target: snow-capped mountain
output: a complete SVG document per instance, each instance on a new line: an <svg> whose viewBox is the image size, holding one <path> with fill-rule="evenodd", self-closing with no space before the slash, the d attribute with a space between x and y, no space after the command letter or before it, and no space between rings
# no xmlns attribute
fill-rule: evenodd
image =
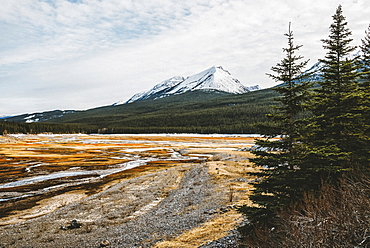
<svg viewBox="0 0 370 248"><path fill-rule="evenodd" d="M127 103L136 101L143 100L150 98L155 95L164 94L170 89L174 87L185 80L186 79L180 76L175 76L158 84L151 89L151 90L144 92L138 93L131 97L128 101L124 101L113 104L116 105L122 104L127 102Z"/></svg>
<svg viewBox="0 0 370 248"><path fill-rule="evenodd" d="M322 81L322 74L323 64L321 62L317 62L310 68L304 72L304 74L308 74L310 75L308 79L309 80L313 82L317 82Z"/></svg>
<svg viewBox="0 0 370 248"><path fill-rule="evenodd" d="M258 85L250 87L247 87L240 83L238 79L234 78L228 71L224 69L220 66L214 66L210 68L192 76L186 78L179 76L173 77L158 84L148 91L136 94L127 101L125 102L118 102L113 105L117 105L125 103L129 103L142 100L149 99L156 99L178 94L184 93L188 91L202 90L209 91L217 91L224 92L232 94L240 94L259 89Z"/></svg>
<svg viewBox="0 0 370 248"><path fill-rule="evenodd" d="M322 62L316 62L315 64L301 74L303 75L307 75L307 77L303 79L302 80L306 82L319 82L323 80L323 75L322 71L323 67L324 66ZM282 83L275 86L274 87L285 85L287 83ZM295 81L298 82L300 81Z"/></svg>

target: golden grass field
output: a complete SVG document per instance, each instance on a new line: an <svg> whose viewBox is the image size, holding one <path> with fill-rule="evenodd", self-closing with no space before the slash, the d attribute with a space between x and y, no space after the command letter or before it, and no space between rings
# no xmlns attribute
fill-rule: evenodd
<svg viewBox="0 0 370 248"><path fill-rule="evenodd" d="M57 217L57 224L50 224L49 228L66 223L75 216L83 223L81 231L86 235L93 234L101 226L118 226L140 217L158 206L170 193L179 188L185 173L194 166L200 164L206 168L215 188L215 194L221 195L220 200L224 206L234 206L228 212L216 213L199 225L169 237L161 237L160 241L155 243L154 247L197 247L210 241L219 239L237 226L242 219L242 215L235 210L235 206L251 204L247 196L252 188L250 183L252 179L245 173L256 170L248 161L253 156L248 152L238 150L254 145L254 137L233 136L169 135L23 135L14 136L0 137L0 232L8 233L18 225L33 225L33 229L29 228L19 235L6 236L9 247L15 247L25 240L24 236L33 235L34 243L43 242L47 224L39 225L50 214L50 220ZM125 206L125 213L114 214L118 206ZM84 211L70 208L76 204L84 205ZM147 193L155 191L156 199L149 200ZM131 182L117 191L112 189L125 182ZM196 210L199 205L189 205L190 210ZM69 207L68 214L57 214ZM89 198L100 194L105 197ZM58 232L56 236L65 234Z"/></svg>

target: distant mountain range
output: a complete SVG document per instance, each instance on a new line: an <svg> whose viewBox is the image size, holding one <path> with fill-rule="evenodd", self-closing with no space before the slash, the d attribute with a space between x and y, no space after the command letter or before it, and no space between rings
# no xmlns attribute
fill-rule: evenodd
<svg viewBox="0 0 370 248"><path fill-rule="evenodd" d="M259 90L259 86L257 85L249 87L245 86L237 79L221 66L213 66L213 67L191 76L186 77L178 76L173 77L158 84L148 91L136 94L128 100L117 102L109 106L116 106L146 100L154 100L182 94L189 92L200 91L211 93L213 92L219 94L219 93L228 94L243 94L252 91ZM49 111L13 116L1 117L7 121L11 121L31 123L36 122L55 121L59 122L60 117L74 113L78 114L86 111L62 110L52 110L54 111Z"/></svg>
<svg viewBox="0 0 370 248"><path fill-rule="evenodd" d="M5 121L10 121L30 123L39 122L74 123L88 123L92 126L94 122L102 124L99 126L104 126L104 123L111 123L114 118L115 126L120 126L124 118L134 113L142 115L150 112L154 109L155 113L158 105L161 110L166 109L168 113L171 105L175 103L179 112L181 107L191 103L193 107L190 109L197 109L201 110L202 106L194 106L195 102L202 105L207 104L212 100L214 105L218 99L229 96L233 99L233 96L243 95L241 99L252 97L249 93L259 90L259 85L248 87L242 84L226 70L220 66L213 66L213 67L191 76L186 77L178 76L173 77L158 84L148 91L136 94L128 100L117 102L113 104L83 111L65 110L57 110L3 117L1 119ZM311 74L307 80L314 81L318 81L322 79L321 71L322 63L317 63L305 72ZM167 105L163 105L157 100L164 99ZM148 109L153 106L157 106L150 110ZM263 95L262 91L257 95ZM177 104L178 99L182 100ZM125 126L130 125L125 122ZM193 92L197 94L189 94Z"/></svg>
<svg viewBox="0 0 370 248"><path fill-rule="evenodd" d="M188 77L176 76L162 82L156 85L148 91L138 93L133 96L127 101L121 101L114 104L117 105L150 99L152 100L184 93L190 91L202 90L205 91L217 91L232 94L241 94L259 89L259 85L248 87L241 84L239 80L234 77L226 70L219 66L214 66L210 68L194 75Z"/></svg>
<svg viewBox="0 0 370 248"><path fill-rule="evenodd" d="M158 84L148 91L136 94L127 101L118 102L114 104L81 111L70 110L66 111L57 110L0 118L0 129L16 132L29 132L37 130L41 132L75 132L98 133L210 133L259 133L259 123L269 122L267 115L271 110L271 105L276 104L275 100L278 94L273 88L258 90L258 86L248 87L243 85L227 71L220 66L214 66L197 74L187 77L173 77ZM317 63L306 71L309 76L306 80L316 82L322 80L322 63Z"/></svg>
<svg viewBox="0 0 370 248"><path fill-rule="evenodd" d="M50 132L62 132L71 131L94 133L151 133L166 132L211 133L259 133L258 123L268 122L267 114L272 110L270 106L274 104L274 99L279 95L272 89L257 90L259 86L247 87L242 84L226 70L219 66L214 66L197 74L185 78L180 76L173 77L158 84L148 91L134 95L128 100L109 105L82 111L75 111L71 110L65 111L58 110L14 116L3 119L5 125L12 121L32 124L32 130L40 130ZM309 80L321 80L320 63L306 71L311 73ZM28 127L25 123L22 127L27 131Z"/></svg>

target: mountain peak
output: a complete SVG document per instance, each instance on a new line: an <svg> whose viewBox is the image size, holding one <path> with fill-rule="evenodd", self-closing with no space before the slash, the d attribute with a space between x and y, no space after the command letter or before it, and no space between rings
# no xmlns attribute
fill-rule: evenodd
<svg viewBox="0 0 370 248"><path fill-rule="evenodd" d="M216 65L212 67L209 69L214 69L216 71L217 70L221 70L229 74L230 75L232 75L228 72L230 71L225 70L222 66L218 65Z"/></svg>
<svg viewBox="0 0 370 248"><path fill-rule="evenodd" d="M240 81L232 76L230 73L221 66L212 66L212 67L199 73L185 78L181 76L176 76L162 82L156 85L148 91L136 94L132 97L125 103L129 103L142 100L149 99L156 99L179 94L189 91L201 90L208 91L217 91L224 92L232 94L240 94L255 90L260 88L256 87L257 86L247 87L240 83ZM113 104L116 105L120 104L125 102L120 102Z"/></svg>

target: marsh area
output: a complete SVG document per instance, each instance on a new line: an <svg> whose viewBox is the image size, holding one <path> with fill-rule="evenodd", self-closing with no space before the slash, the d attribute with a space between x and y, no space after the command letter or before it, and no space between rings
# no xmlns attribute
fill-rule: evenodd
<svg viewBox="0 0 370 248"><path fill-rule="evenodd" d="M245 173L256 169L250 166L249 159L252 155L245 149L254 145L254 138L246 135L119 135L44 135L14 135L0 138L0 233L3 238L0 242L0 246L11 247L97 247L101 246L122 247L197 247L221 238L236 227L242 220L242 216L235 210L238 205L249 204L248 196L253 179ZM62 226L68 226L73 219L81 223L81 227L73 230L63 230Z"/></svg>

